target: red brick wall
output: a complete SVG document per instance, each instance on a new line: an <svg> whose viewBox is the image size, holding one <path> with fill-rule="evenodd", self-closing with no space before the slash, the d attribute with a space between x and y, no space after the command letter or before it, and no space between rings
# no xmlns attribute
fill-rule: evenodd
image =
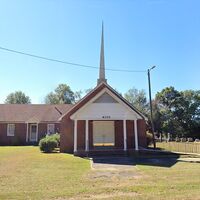
<svg viewBox="0 0 200 200"><path fill-rule="evenodd" d="M13 136L7 136L7 123L0 123L0 145L24 145L26 142L26 124L22 123L16 123L15 126L15 135Z"/></svg>
<svg viewBox="0 0 200 200"><path fill-rule="evenodd" d="M45 123L41 123L39 124L38 125L38 142L41 138L45 137L45 136L47 132L47 124Z"/></svg>
<svg viewBox="0 0 200 200"><path fill-rule="evenodd" d="M123 138L123 122L122 120L118 120L116 121L115 122L115 147L121 149L123 149L124 145L123 140L124 136Z"/></svg>
<svg viewBox="0 0 200 200"><path fill-rule="evenodd" d="M72 153L73 151L73 143L74 145L73 140L74 142L73 128L74 124L72 120L67 117L69 116L65 116L65 118L64 116L61 122L60 133L61 131L60 138L60 150L61 152L65 152Z"/></svg>
<svg viewBox="0 0 200 200"><path fill-rule="evenodd" d="M61 122L61 126L60 130L61 134L61 138L60 151L62 152L66 152L71 153L73 152L74 140L73 127L73 123L74 123L70 118L70 116L80 108L86 103L88 102L88 100L95 96L95 95L105 87L107 86L103 85L99 87L99 88L89 95L81 102L76 106L69 111L62 119ZM89 148L91 149L93 145L90 141ZM89 123L89 131L90 133L91 131L91 126ZM91 137L91 133L89 135L89 137ZM88 139L91 141L92 137L91 139Z"/></svg>
<svg viewBox="0 0 200 200"><path fill-rule="evenodd" d="M77 123L77 150L85 150L85 120L78 120Z"/></svg>
<svg viewBox="0 0 200 200"><path fill-rule="evenodd" d="M61 152L73 152L74 144L73 131L73 122L72 120L68 120L64 123L62 123L61 128L62 133L66 133L65 134L61 134ZM122 149L124 148L123 127L123 121L121 120L116 120L115 123L115 147L118 148ZM84 150L85 148L85 120L78 120L77 123L77 129L78 127L77 136L77 146L78 150ZM128 120L126 121L127 131L127 148L130 149L136 148L135 147L134 124L134 120ZM137 120L138 132L138 138L139 146L146 147L146 124L145 122L142 118L141 120ZM91 119L89 122L89 149L93 149L93 122Z"/></svg>
<svg viewBox="0 0 200 200"><path fill-rule="evenodd" d="M12 123L15 124L15 135L13 136L7 136L7 123L0 123L0 145L22 145L26 144L26 140L27 124L25 123ZM47 131L47 124L49 123L42 123L38 124L38 141L43 137L46 135ZM59 123L55 123L55 130L60 129L60 125ZM32 124L29 124L29 128L28 137L29 139L30 133L30 125Z"/></svg>
<svg viewBox="0 0 200 200"><path fill-rule="evenodd" d="M143 147L147 147L146 134L146 125L145 120L141 119L139 119L138 121L137 119L138 133L139 146Z"/></svg>
<svg viewBox="0 0 200 200"><path fill-rule="evenodd" d="M55 133L56 131L56 130L60 130L60 123L39 123L38 126L38 141L42 138L46 136L47 132L47 128L48 124L55 124ZM29 128L29 132L30 134L30 130Z"/></svg>
<svg viewBox="0 0 200 200"><path fill-rule="evenodd" d="M134 137L135 139L134 130L134 121L132 120L128 120L126 121L127 131L127 148L130 149L135 148L135 141Z"/></svg>
<svg viewBox="0 0 200 200"><path fill-rule="evenodd" d="M78 105L73 107L62 119L61 124L61 142L60 151L63 152L73 152L74 141L73 126L73 122L70 118L70 116L74 113L92 98L97 94L104 88L108 86L102 85L98 88L92 93L85 97ZM123 122L124 121L120 120L115 122L115 141L116 147L121 148L123 148ZM142 146L146 146L146 141L145 132L146 126L144 120L142 120L137 122L139 126L138 128L139 138L139 145ZM134 125L132 121L128 121L127 124L128 148L134 147L134 134L133 136L134 130ZM93 128L92 121L89 121L89 148L92 149L93 147L93 137L92 130ZM84 134L80 136L83 138L78 139L78 147L80 146L82 149L85 140L84 139ZM81 129L83 129L83 125L82 124Z"/></svg>
<svg viewBox="0 0 200 200"><path fill-rule="evenodd" d="M91 119L89 122L89 149L93 149L93 122Z"/></svg>

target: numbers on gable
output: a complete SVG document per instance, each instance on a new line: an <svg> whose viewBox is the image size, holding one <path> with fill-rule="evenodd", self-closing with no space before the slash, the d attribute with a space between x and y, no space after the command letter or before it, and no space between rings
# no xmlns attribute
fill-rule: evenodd
<svg viewBox="0 0 200 200"><path fill-rule="evenodd" d="M110 116L102 116L103 119L110 119L112 117Z"/></svg>

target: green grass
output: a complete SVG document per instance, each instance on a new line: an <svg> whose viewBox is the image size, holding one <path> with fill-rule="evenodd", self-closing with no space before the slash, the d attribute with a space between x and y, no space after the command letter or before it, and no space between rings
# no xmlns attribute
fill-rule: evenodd
<svg viewBox="0 0 200 200"><path fill-rule="evenodd" d="M107 178L101 177L103 178L92 179L89 160L73 156L73 155L57 153L47 154L40 152L38 147L0 147L0 200L47 200L52 199L56 200L79 199L137 199L141 200L150 199L181 199L190 199L195 200L200 199L200 163L178 162L174 165L170 167L159 167L137 164L138 172L141 176L138 178L128 178L120 179L115 177Z"/></svg>

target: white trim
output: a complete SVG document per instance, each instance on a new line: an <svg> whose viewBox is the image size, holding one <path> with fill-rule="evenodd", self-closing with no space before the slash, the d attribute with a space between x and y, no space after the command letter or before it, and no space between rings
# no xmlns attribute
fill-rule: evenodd
<svg viewBox="0 0 200 200"><path fill-rule="evenodd" d="M27 122L26 125L27 126L26 129L26 142L28 142L28 136L29 124Z"/></svg>
<svg viewBox="0 0 200 200"><path fill-rule="evenodd" d="M75 118L74 123L74 152L77 152L77 121Z"/></svg>
<svg viewBox="0 0 200 200"><path fill-rule="evenodd" d="M85 120L85 151L89 151L89 131L88 120Z"/></svg>
<svg viewBox="0 0 200 200"><path fill-rule="evenodd" d="M138 151L138 133L137 124L137 120L134 120L134 128L135 142L135 150Z"/></svg>
<svg viewBox="0 0 200 200"><path fill-rule="evenodd" d="M143 118L137 113L137 112L132 109L117 96L115 96L117 95L112 93L114 92L112 92L107 88L105 88L100 91L100 92L84 105L80 108L74 113L70 116L70 119L78 119L77 116L78 113L86 107L92 103L97 99L104 93L106 92L111 96L119 103L125 106L128 110L134 114L136 118L141 119ZM114 120L118 120L116 119L111 119Z"/></svg>
<svg viewBox="0 0 200 200"><path fill-rule="evenodd" d="M38 122L36 125L36 143L38 140Z"/></svg>
<svg viewBox="0 0 200 200"><path fill-rule="evenodd" d="M127 131L126 124L126 120L123 120L123 131L124 145L124 151L128 150L127 149Z"/></svg>
<svg viewBox="0 0 200 200"><path fill-rule="evenodd" d="M7 135L8 137L12 137L15 136L15 124L14 123L10 124L12 123L8 124L7 125ZM11 126L13 130L11 131L13 131L12 135L10 132L10 128Z"/></svg>
<svg viewBox="0 0 200 200"><path fill-rule="evenodd" d="M61 121L64 116L72 110L75 108L73 107L75 107L80 103L85 100L88 96L101 86L102 84L106 84L105 83L101 83L94 88L81 99L75 104L73 104L75 105L70 108L72 109L70 109L59 118L59 121Z"/></svg>
<svg viewBox="0 0 200 200"><path fill-rule="evenodd" d="M47 134L51 134L55 133L55 124L53 123L48 123L47 126ZM49 127L53 126L53 128L52 132L50 132L48 131L52 128Z"/></svg>
<svg viewBox="0 0 200 200"><path fill-rule="evenodd" d="M128 101L123 97L122 96L123 100L127 103L124 104L128 104L130 108L136 112L139 116L139 120L141 117L141 120L143 116L143 119L147 121L149 119L144 115ZM115 93L119 93L113 89L110 85L106 84L109 89L116 95ZM120 100L122 101L121 98Z"/></svg>
<svg viewBox="0 0 200 200"><path fill-rule="evenodd" d="M90 121L88 120L99 121L112 121L123 120L123 118L121 117L117 117L119 118L115 117L109 118L110 119L103 118L97 117L99 118L91 117L83 117L85 118L81 117L80 118L78 117L76 118L71 120L76 120L74 119L78 120L86 120ZM133 119L126 119L129 120L135 120Z"/></svg>
<svg viewBox="0 0 200 200"><path fill-rule="evenodd" d="M102 86L100 85L104 85L112 91L113 94L114 92L115 97L116 95L118 99L119 98L116 93L117 93L111 86L104 82L102 82L93 89L80 100L65 113L59 118L59 121L61 121L65 115L66 115L70 112L78 105L83 101L91 94L100 87ZM145 116L139 111L130 104L126 99L122 97L125 102L122 103L126 104L131 110L134 110L139 116L139 118L143 118L142 117L147 121L149 119ZM121 98L120 100L122 101Z"/></svg>
<svg viewBox="0 0 200 200"><path fill-rule="evenodd" d="M29 141L32 142L37 142L38 140L38 123L32 123L34 124L30 124L29 137ZM32 126L36 126L36 139L35 140L31 139L31 136Z"/></svg>

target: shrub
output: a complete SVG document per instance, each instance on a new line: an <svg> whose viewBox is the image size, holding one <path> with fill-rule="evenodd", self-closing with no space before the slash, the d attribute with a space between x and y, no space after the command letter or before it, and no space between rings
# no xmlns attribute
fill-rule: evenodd
<svg viewBox="0 0 200 200"><path fill-rule="evenodd" d="M187 138L188 143L189 142L193 142L193 138Z"/></svg>
<svg viewBox="0 0 200 200"><path fill-rule="evenodd" d="M147 146L148 146L153 143L153 137L152 133L148 132L146 132L147 142Z"/></svg>
<svg viewBox="0 0 200 200"><path fill-rule="evenodd" d="M180 142L182 140L178 137L176 137L175 140L176 142Z"/></svg>
<svg viewBox="0 0 200 200"><path fill-rule="evenodd" d="M181 142L186 142L187 141L186 138L180 138L181 140Z"/></svg>
<svg viewBox="0 0 200 200"><path fill-rule="evenodd" d="M50 137L54 139L58 142L59 145L60 143L60 134L56 133L54 134L53 134L47 137Z"/></svg>
<svg viewBox="0 0 200 200"><path fill-rule="evenodd" d="M200 142L200 140L199 139L195 139L195 142Z"/></svg>
<svg viewBox="0 0 200 200"><path fill-rule="evenodd" d="M44 138L40 140L39 144L40 150L44 152L49 153L53 152L55 149L56 148L57 148L59 143L59 139L58 134L52 134L54 135L47 136Z"/></svg>

